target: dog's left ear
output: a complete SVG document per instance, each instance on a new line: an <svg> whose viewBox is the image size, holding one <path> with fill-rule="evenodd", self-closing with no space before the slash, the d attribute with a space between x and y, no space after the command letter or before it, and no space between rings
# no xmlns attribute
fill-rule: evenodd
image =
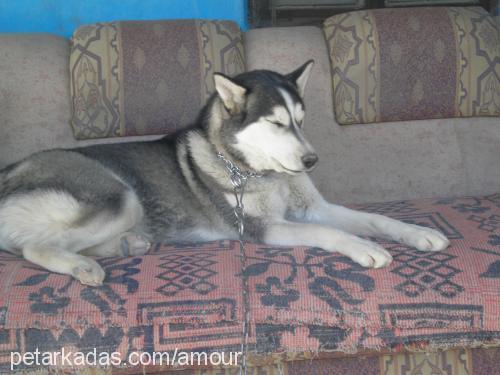
<svg viewBox="0 0 500 375"><path fill-rule="evenodd" d="M294 71L286 75L286 78L294 83L298 89L299 92L302 97L304 96L305 90L310 73L314 64L314 60L311 59Z"/></svg>
<svg viewBox="0 0 500 375"><path fill-rule="evenodd" d="M240 111L244 104L245 100L246 89L238 84L228 77L220 73L215 73L214 76L215 87L218 94L227 110L231 113L236 113Z"/></svg>

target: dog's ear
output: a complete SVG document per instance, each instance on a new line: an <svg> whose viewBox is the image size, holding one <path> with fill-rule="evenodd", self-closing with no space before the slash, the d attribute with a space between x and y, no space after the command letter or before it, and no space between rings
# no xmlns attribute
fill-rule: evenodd
<svg viewBox="0 0 500 375"><path fill-rule="evenodd" d="M304 96L305 90L310 73L314 64L314 60L311 59L294 71L286 75L286 78L296 85L299 92L302 97Z"/></svg>
<svg viewBox="0 0 500 375"><path fill-rule="evenodd" d="M243 87L234 82L233 80L226 76L220 73L215 73L214 76L215 87L217 92L219 96L222 100L227 110L231 113L237 113L242 107L245 101L245 95L247 90Z"/></svg>

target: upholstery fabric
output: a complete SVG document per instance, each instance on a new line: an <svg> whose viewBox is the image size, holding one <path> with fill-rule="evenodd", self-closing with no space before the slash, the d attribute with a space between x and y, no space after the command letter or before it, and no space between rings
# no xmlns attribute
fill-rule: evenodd
<svg viewBox="0 0 500 375"><path fill-rule="evenodd" d="M417 8L383 9L353 12L334 16L325 21L324 28L331 62L335 113L338 124L350 124L438 118L481 116L500 116L500 34L492 17L482 8L443 7L439 8Z"/></svg>
<svg viewBox="0 0 500 375"><path fill-rule="evenodd" d="M72 38L70 61L71 94L73 111L72 126L77 139L158 134L170 134L193 123L199 111L214 89L213 72L220 72L231 75L245 71L245 65L241 32L236 24L229 21L169 20L165 21L130 21L84 26L76 30Z"/></svg>
<svg viewBox="0 0 500 375"><path fill-rule="evenodd" d="M0 34L0 169L39 151L52 148L68 148L100 143L110 143L136 140L140 137L133 137L75 141L70 125L71 111L68 64L69 58L69 41L53 35L39 33L37 34ZM159 138L157 136L141 136L142 140Z"/></svg>
<svg viewBox="0 0 500 375"><path fill-rule="evenodd" d="M252 364L261 364L276 360L308 359L322 353L337 352L345 354L360 352L449 349L464 346L500 345L500 291L498 287L500 272L500 193L488 196L453 199L433 199L358 205L360 209L439 229L451 239L451 247L442 252L423 252L392 242L381 242L394 256L393 264L383 269L365 269L341 255L316 248L266 246L249 243L245 245L246 261L242 258L237 242L221 241L196 245L176 245L156 244L148 255L123 258L98 258L108 275L102 287L83 286L68 276L51 273L8 253L0 253L0 311L1 339L0 366L9 367L9 351L57 351L64 347L86 352L92 350L122 353L122 359L131 351L216 350L238 351L241 345L243 317L248 307L251 324L249 342ZM248 286L249 305L243 302L244 278Z"/></svg>
<svg viewBox="0 0 500 375"><path fill-rule="evenodd" d="M70 115L69 83L67 70L69 55L68 41L62 38L47 34L0 34L0 168L11 162L16 161L42 148L47 141L54 145L60 143L65 134L71 134L69 125Z"/></svg>
<svg viewBox="0 0 500 375"><path fill-rule="evenodd" d="M478 349L461 348L444 351L421 353L404 353L380 355L361 355L338 358L325 358L325 356L312 356L306 360L282 361L276 356L276 363L272 363L256 366L252 365L248 367L248 375L381 375L413 375L417 374L448 375L490 375L498 373L498 363L500 359L500 348ZM236 375L240 373L237 367L194 369L181 370L179 369L171 370L165 367L161 369L144 366L137 366L129 368L108 368L77 370L59 370L56 374L65 375L125 375L157 373L164 375ZM23 373L27 375L48 375L54 373L49 370L39 370Z"/></svg>

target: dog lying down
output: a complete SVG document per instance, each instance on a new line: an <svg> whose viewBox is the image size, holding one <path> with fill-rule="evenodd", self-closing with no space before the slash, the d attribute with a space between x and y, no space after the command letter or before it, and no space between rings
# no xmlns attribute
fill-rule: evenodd
<svg viewBox="0 0 500 375"><path fill-rule="evenodd" d="M288 75L262 70L247 72L232 78L219 74L214 75L216 91L202 110L197 123L184 133L154 141L101 145L72 149L56 149L37 153L0 171L0 248L21 255L26 259L51 271L71 275L84 284L95 286L103 284L105 274L100 265L87 255L106 256L139 255L147 252L151 242L195 242L238 238L233 209L236 204L229 175L218 153L244 171L262 173L262 178L248 180L245 192L245 240L274 245L296 245L313 246L342 253L363 266L376 268L387 266L392 260L391 254L378 244L358 236L373 236L398 241L423 251L437 251L445 249L449 244L447 238L436 230L405 223L379 215L360 212L326 202L306 174L317 165L318 157L303 133L304 108L303 95L314 61L309 61Z"/></svg>

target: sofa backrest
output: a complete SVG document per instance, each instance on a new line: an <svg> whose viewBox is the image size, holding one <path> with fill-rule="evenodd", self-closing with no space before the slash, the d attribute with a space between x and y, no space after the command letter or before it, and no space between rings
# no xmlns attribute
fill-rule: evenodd
<svg viewBox="0 0 500 375"><path fill-rule="evenodd" d="M69 85L69 40L49 34L36 34L0 34L0 169L37 151L52 148L69 148L98 143L119 142L134 139L149 139L158 138L157 136L143 137L132 137L127 139L117 138L92 141L76 141L70 128L71 108Z"/></svg>
<svg viewBox="0 0 500 375"><path fill-rule="evenodd" d="M449 119L341 126L335 123L331 92L330 69L324 36L320 28L313 27L253 29L244 35L247 69L267 68L287 73L312 57L316 62L306 93L306 134L319 153L321 163L311 175L321 192L329 199L338 202L386 201L420 197L497 193L500 186L500 124L498 118ZM2 34L0 40L0 168L40 150L58 147L76 147L90 144L155 139L159 136L127 137L95 140L75 141L70 126L71 110L69 88L69 43L65 39L45 34Z"/></svg>

